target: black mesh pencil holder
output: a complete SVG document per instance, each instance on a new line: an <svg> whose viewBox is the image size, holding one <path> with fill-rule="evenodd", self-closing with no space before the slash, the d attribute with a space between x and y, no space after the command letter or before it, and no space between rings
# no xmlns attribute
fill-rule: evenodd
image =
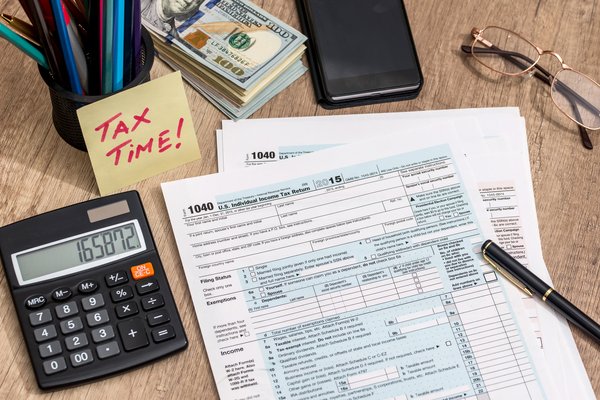
<svg viewBox="0 0 600 400"><path fill-rule="evenodd" d="M79 108L110 96L118 92L102 95L89 96L76 94L66 90L53 80L48 70L40 67L40 73L48 87L53 110L52 115L53 123L58 133L65 142L79 150L86 151L86 146L78 119L76 110ZM126 86L122 90L128 89L150 80L150 71L152 67L154 59L154 47L150 35L145 28L142 28L142 41L140 63L138 67L139 72L135 78Z"/></svg>

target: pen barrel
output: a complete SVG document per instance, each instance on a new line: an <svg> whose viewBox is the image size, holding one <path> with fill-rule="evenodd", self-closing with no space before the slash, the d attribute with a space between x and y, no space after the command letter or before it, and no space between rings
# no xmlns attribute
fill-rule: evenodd
<svg viewBox="0 0 600 400"><path fill-rule="evenodd" d="M485 255L502 268L506 270L511 275L534 293L541 297L548 291L551 287L539 278L492 241L488 240L482 246Z"/></svg>
<svg viewBox="0 0 600 400"><path fill-rule="evenodd" d="M546 301L548 304L560 314L564 316L567 320L592 336L596 341L600 343L600 325L557 292L553 291L547 296Z"/></svg>

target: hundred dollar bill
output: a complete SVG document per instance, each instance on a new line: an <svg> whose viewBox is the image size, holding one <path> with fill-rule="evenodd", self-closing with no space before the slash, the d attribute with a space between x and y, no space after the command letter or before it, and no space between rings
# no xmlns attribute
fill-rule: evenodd
<svg viewBox="0 0 600 400"><path fill-rule="evenodd" d="M306 40L305 36L293 28L246 0L142 0L142 18L145 26L162 37L164 41L182 50L191 58L238 87L247 89L258 83L273 68L285 59Z"/></svg>

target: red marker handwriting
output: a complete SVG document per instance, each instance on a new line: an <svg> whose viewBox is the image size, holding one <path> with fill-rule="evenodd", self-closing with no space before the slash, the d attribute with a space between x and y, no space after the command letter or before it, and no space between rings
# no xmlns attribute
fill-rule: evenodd
<svg viewBox="0 0 600 400"><path fill-rule="evenodd" d="M172 148L179 149L182 143L180 142L184 119L183 117L179 118L176 129L173 133L171 129L165 129L159 132L153 131L152 126L152 121L148 116L150 110L147 106L139 115L133 115L133 121L129 121L121 119L122 113L117 113L106 120L95 128L96 133L101 131L100 142L111 141L116 143L105 155L113 160L114 165L117 166L124 160L129 164L146 154L150 154L153 152L162 153Z"/></svg>

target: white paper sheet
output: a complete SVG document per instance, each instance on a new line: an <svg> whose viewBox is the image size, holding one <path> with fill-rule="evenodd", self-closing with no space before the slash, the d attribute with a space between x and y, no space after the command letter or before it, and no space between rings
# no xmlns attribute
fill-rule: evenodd
<svg viewBox="0 0 600 400"><path fill-rule="evenodd" d="M396 130L398 134L428 125L426 134L443 136L443 132L431 122L450 121L462 128L462 141L480 188L487 193L490 206L497 201L503 204L500 208L490 207L492 219L497 224L512 224L510 230L496 225L501 245L506 247L520 246L511 252L544 280L551 281L543 261L529 166L525 125L516 108L497 109L453 110L326 117L316 117L252 120L235 123L224 121L224 130L216 133L219 140L219 171L261 164L264 160L269 161L309 152L337 144L359 140L368 135L377 136ZM546 306L528 298L525 303L539 345L544 351L548 365L553 365L554 379L563 398L594 399L594 393L567 323ZM480 125L480 137L483 141L473 139L473 125Z"/></svg>
<svg viewBox="0 0 600 400"><path fill-rule="evenodd" d="M372 398L417 399L465 398L516 399L559 398L544 363L543 355L535 345L522 304L513 286L505 287L476 252L483 239L491 235L476 217L486 215L453 125L443 122L444 140L422 137L419 131L401 138L397 135L325 150L280 163L162 184L163 192L219 393L223 399L321 398L342 399Z"/></svg>

